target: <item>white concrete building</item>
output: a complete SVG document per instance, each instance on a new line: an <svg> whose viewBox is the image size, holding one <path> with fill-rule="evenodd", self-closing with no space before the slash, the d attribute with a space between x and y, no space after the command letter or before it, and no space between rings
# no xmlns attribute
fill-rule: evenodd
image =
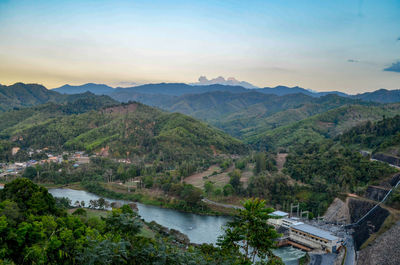
<svg viewBox="0 0 400 265"><path fill-rule="evenodd" d="M307 224L302 223L300 224L295 224L289 227L289 234L290 240L296 242L314 249L319 249L331 252L336 252L340 245L339 238L333 235L332 233Z"/></svg>
<svg viewBox="0 0 400 265"><path fill-rule="evenodd" d="M281 226L286 228L290 228L291 226L296 225L303 224L303 222L300 222L298 218L283 218L281 222Z"/></svg>
<svg viewBox="0 0 400 265"><path fill-rule="evenodd" d="M276 227L278 227L282 225L282 220L283 218L287 218L289 214L285 212L280 211L276 211L268 215L272 216L270 217L272 218L268 219L268 223L275 226Z"/></svg>

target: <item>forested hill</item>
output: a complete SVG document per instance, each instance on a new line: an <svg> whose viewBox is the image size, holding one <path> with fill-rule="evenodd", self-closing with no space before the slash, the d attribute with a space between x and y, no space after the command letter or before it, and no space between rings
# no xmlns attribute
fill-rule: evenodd
<svg viewBox="0 0 400 265"><path fill-rule="evenodd" d="M170 111L183 113L206 121L234 136L245 139L272 129L298 121L319 113L348 104L353 104L374 105L374 103L369 103L358 100L342 97L335 95L328 95L320 97L313 97L302 94L293 94L280 96L269 94L264 94L254 91L243 93L220 92L212 92L195 95L186 95L169 99L159 103L158 106L163 109Z"/></svg>
<svg viewBox="0 0 400 265"><path fill-rule="evenodd" d="M124 158L139 158L151 162L155 160L170 161L199 160L210 158L219 153L232 154L243 153L247 151L246 147L239 141L216 129L183 114L170 114L139 103L129 103L78 114L67 115L60 110L57 115L50 115L48 109L55 106L51 105L31 108L32 116L27 109L3 113L2 119L8 119L21 116L17 121L2 128L0 134L3 139L11 140L23 147L45 148L60 150L84 150L90 152L101 152L105 155Z"/></svg>
<svg viewBox="0 0 400 265"><path fill-rule="evenodd" d="M400 115L396 115L395 117L389 118L384 117L384 119L374 123L370 121L354 127L338 137L343 144L350 145L354 145L360 148L370 150L374 153L379 152L384 152L400 157Z"/></svg>
<svg viewBox="0 0 400 265"><path fill-rule="evenodd" d="M10 110L16 108L28 107L43 104L49 102L60 103L64 103L76 101L78 99L83 99L97 97L91 93L76 94L70 95L63 95L57 92L50 90L46 89L44 86L36 84L31 84L18 83L8 86L0 85L0 112ZM110 97L108 101L113 101Z"/></svg>
<svg viewBox="0 0 400 265"><path fill-rule="evenodd" d="M32 126L34 124L45 122L46 120L69 115L83 113L92 110L97 110L107 106L119 104L108 96L95 96L90 93L84 93L86 94L71 95L70 102L63 104L58 104L51 102L36 106L6 111L7 112L0 112L0 120L2 121L0 124L0 138L7 138L7 136L16 132ZM76 97L76 99L72 101L72 97Z"/></svg>
<svg viewBox="0 0 400 265"><path fill-rule="evenodd" d="M372 92L368 92L352 96L353 98L357 98L366 101L371 101L383 103L389 103L400 102L400 90L394 90L380 89Z"/></svg>
<svg viewBox="0 0 400 265"><path fill-rule="evenodd" d="M368 121L379 121L383 116L390 117L400 114L400 103L375 106L351 105L346 105L305 119L291 124L274 129L248 139L249 142L256 148L271 150L281 147L289 147L298 143L304 143L308 141L315 142L328 138L333 138L353 127L364 123Z"/></svg>

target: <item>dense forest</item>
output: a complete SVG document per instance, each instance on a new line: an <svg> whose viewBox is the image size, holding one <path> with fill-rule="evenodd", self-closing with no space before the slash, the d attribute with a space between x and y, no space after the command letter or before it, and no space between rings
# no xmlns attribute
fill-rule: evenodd
<svg viewBox="0 0 400 265"><path fill-rule="evenodd" d="M307 141L316 142L326 139L332 139L355 126L360 125L368 121L373 122L380 120L384 117L392 117L400 114L400 103L377 106L347 105L321 113L299 121L267 131L261 134L250 137L248 141L255 148L263 150L270 150L285 149L297 143L305 144Z"/></svg>
<svg viewBox="0 0 400 265"><path fill-rule="evenodd" d="M15 111L6 112L0 115L7 123L0 125L0 134L3 139L8 140L24 148L47 148L54 151L71 150L81 150L91 153L98 152L102 149L113 157L144 160L151 163L155 160L170 162L180 162L185 161L211 159L218 154L239 154L247 152L247 147L239 141L216 129L194 119L181 114L169 114L138 103L131 103L100 109L111 101L88 100L79 100L66 105L55 105L51 103L41 106Z"/></svg>
<svg viewBox="0 0 400 265"><path fill-rule="evenodd" d="M395 117L389 118L384 117L382 120L375 123L369 121L365 123L358 126L355 126L339 137L342 144L353 145L358 145L362 148L370 149L374 152L384 151L388 148L392 147L399 147L400 143L400 116L396 115Z"/></svg>
<svg viewBox="0 0 400 265"><path fill-rule="evenodd" d="M257 264L283 264L281 260L273 255L270 250L276 247L272 240L279 236L273 228L265 222L273 209L265 208L265 202L257 200L247 201L244 206L246 210L240 210L234 221L227 225L227 234L221 237L217 246L209 245L192 245L179 241L171 234L160 233L156 224L144 223L137 214L127 204L119 208L115 208L104 217L89 216L86 210L79 208L70 214L63 208L63 204L58 203L46 189L37 185L25 178L20 178L8 184L0 192L0 263L5 264L157 264L252 264L253 257L257 252L260 257L269 257L268 263L261 261ZM238 235L241 243L243 238L252 250L250 253L240 251L242 245L238 243L237 237L231 235ZM250 230L244 231L241 226L245 223L252 223ZM268 246L264 242L271 242Z"/></svg>

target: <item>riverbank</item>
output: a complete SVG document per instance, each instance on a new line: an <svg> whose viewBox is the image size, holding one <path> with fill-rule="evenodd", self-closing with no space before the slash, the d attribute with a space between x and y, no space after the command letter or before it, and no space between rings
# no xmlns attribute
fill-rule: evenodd
<svg viewBox="0 0 400 265"><path fill-rule="evenodd" d="M203 201L194 207L189 206L185 203L175 198L167 196L159 192L152 192L144 190L143 192L129 192L119 189L114 185L106 183L98 183L84 184L80 182L74 182L76 183L61 184L42 183L38 184L48 189L63 188L67 188L75 190L84 190L102 197L119 200L123 200L141 203L147 205L155 206L163 208L176 210L181 212L199 214L199 215L222 216L231 216L235 215L235 209L207 203Z"/></svg>
<svg viewBox="0 0 400 265"><path fill-rule="evenodd" d="M189 237L190 243L197 244L215 244L219 236L223 235L224 231L223 226L232 219L224 216L215 216L199 215L190 213L186 213L172 209L161 208L161 207L145 205L141 203L137 203L138 213L143 221L145 222L152 231L160 229L153 229L152 222L159 224L162 226L167 228L182 239L182 235L173 231L175 230ZM84 201L85 205L89 205L90 200L97 200L101 197L83 190L74 190L67 188L61 188L57 189L49 189L49 192L56 197L64 197L68 198L72 201ZM275 249L274 253L283 259L286 265L298 265L298 259L302 257L305 253L297 249L290 247L285 247L283 248ZM129 203L126 201L115 200L106 197L104 198L110 202L117 202L121 205ZM87 214L93 216L105 214L96 210L92 211Z"/></svg>
<svg viewBox="0 0 400 265"><path fill-rule="evenodd" d="M106 210L95 209L85 208L72 208L67 210L67 213L73 215L74 212L78 209L84 209L84 214L82 215L78 215L78 216L87 220L93 218L105 218L110 212ZM148 226L150 225L145 222L143 222L143 226L140 231L139 235L145 237L150 238L154 238L155 236L155 232Z"/></svg>

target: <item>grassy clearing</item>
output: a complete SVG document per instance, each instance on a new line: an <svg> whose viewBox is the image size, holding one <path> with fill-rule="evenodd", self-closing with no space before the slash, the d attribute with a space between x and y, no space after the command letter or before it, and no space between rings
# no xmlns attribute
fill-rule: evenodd
<svg viewBox="0 0 400 265"><path fill-rule="evenodd" d="M241 206L242 204L241 202L247 199L243 197L235 195L229 196L219 196L211 195L207 197L209 199L216 202L221 203L234 205Z"/></svg>
<svg viewBox="0 0 400 265"><path fill-rule="evenodd" d="M208 178L212 175L217 173L221 171L221 169L220 167L216 165L212 165L205 171L198 173L192 175L186 178L185 179L184 181L188 184L190 184L198 188L199 188L203 189L205 180L204 178L206 177Z"/></svg>
<svg viewBox="0 0 400 265"><path fill-rule="evenodd" d="M44 187L48 189L53 188L68 188L76 190L84 190L82 186L81 187L80 182L73 182L75 183L63 184L45 183L36 183L39 185Z"/></svg>
<svg viewBox="0 0 400 265"><path fill-rule="evenodd" d="M83 209L87 212L86 218L88 219L93 217L98 218L102 217L106 217L108 211L104 210L101 210L86 208ZM79 208L72 208L74 209L69 209L66 211L70 214L71 214L77 210Z"/></svg>
<svg viewBox="0 0 400 265"><path fill-rule="evenodd" d="M184 180L186 184L191 184L196 187L202 189L204 188L204 184L206 181L210 181L215 185L213 186L217 188L221 188L224 186L228 183L229 183L230 178L228 174L234 170L234 165L233 165L223 172L221 172L221 168L215 165L214 165L205 171L192 175L188 177Z"/></svg>

